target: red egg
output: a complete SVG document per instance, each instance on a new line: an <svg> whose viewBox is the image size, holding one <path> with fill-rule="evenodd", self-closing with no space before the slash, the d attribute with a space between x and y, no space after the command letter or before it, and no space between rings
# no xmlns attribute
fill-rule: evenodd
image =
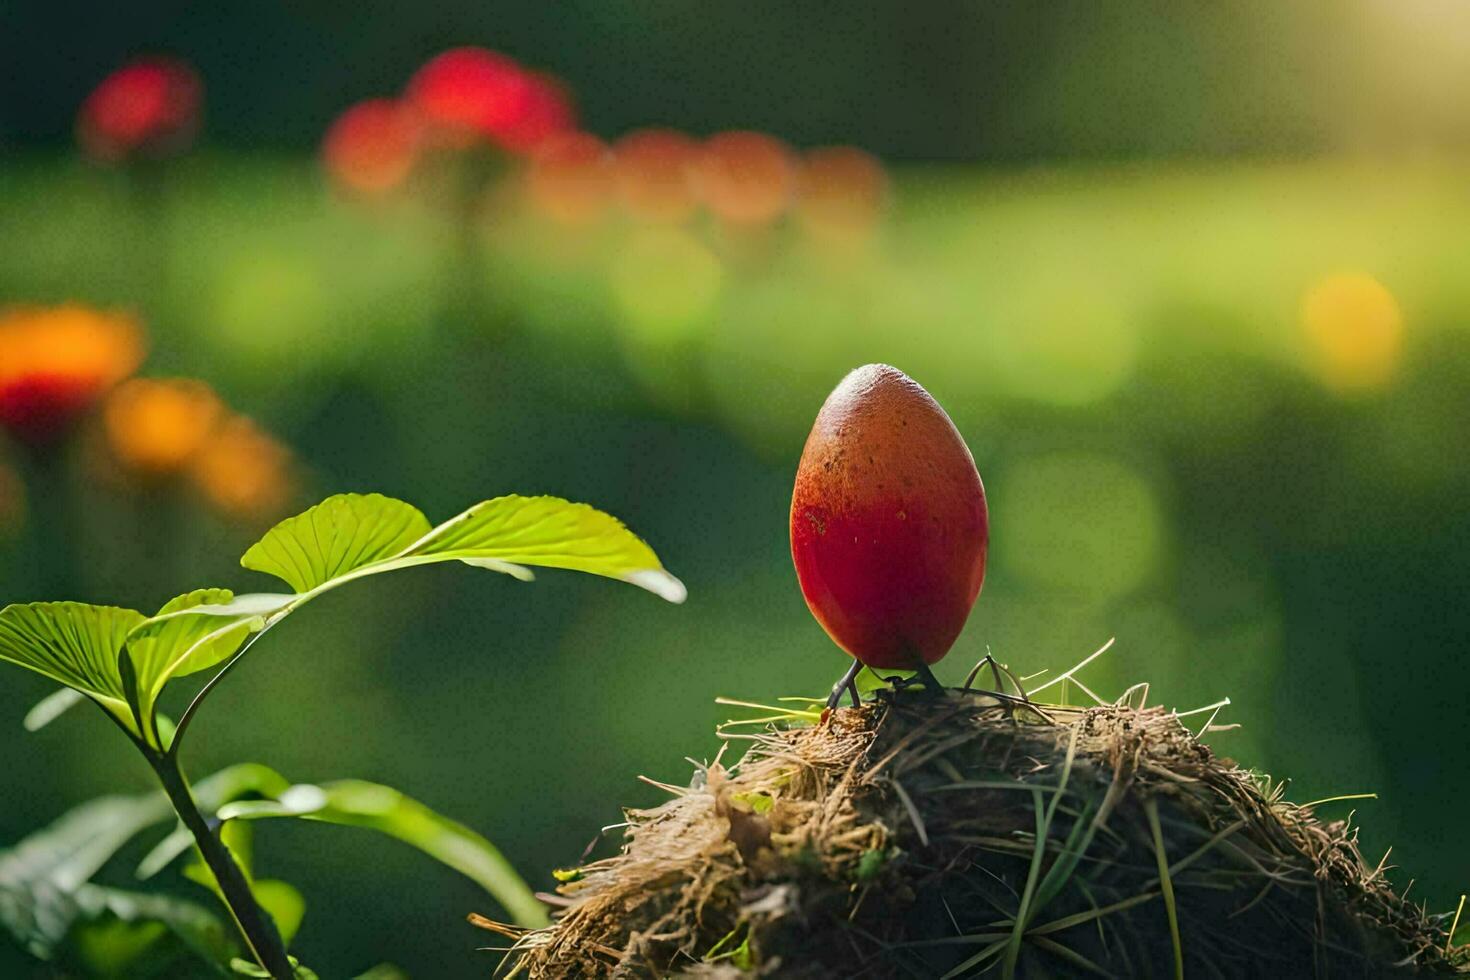
<svg viewBox="0 0 1470 980"><path fill-rule="evenodd" d="M988 515L984 489L969 449L944 410L919 384L893 367L873 363L851 372L826 399L808 438L797 473L791 511L791 548L801 590L814 616L838 646L867 666L882 669L921 669L945 657L963 627L983 583L988 539Z"/></svg>

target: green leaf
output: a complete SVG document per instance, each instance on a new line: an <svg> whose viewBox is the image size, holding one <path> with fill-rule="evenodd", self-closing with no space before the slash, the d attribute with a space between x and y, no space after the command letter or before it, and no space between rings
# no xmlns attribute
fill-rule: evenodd
<svg viewBox="0 0 1470 980"><path fill-rule="evenodd" d="M117 660L129 632L145 620L142 614L132 610L70 602L39 602L6 606L0 613L0 658L26 667L76 690L98 702L135 735L139 733L125 694Z"/></svg>
<svg viewBox="0 0 1470 980"><path fill-rule="evenodd" d="M150 742L154 741L151 722L159 695L170 679L215 666L234 653L249 634L264 627L264 619L259 615L239 615L223 620L214 616L185 615L202 607L224 607L234 600L233 592L223 589L200 589L180 596L167 603L157 615L133 628L127 640L127 647L137 676L139 713L144 720Z"/></svg>
<svg viewBox="0 0 1470 980"><path fill-rule="evenodd" d="M30 709L23 720L23 727L30 732L39 731L74 706L85 700L86 696L71 687L63 687L44 698Z"/></svg>
<svg viewBox="0 0 1470 980"><path fill-rule="evenodd" d="M261 907L272 917L284 943L289 946L299 931L306 912L305 900L298 889L286 882L274 879L253 881L252 891Z"/></svg>
<svg viewBox="0 0 1470 980"><path fill-rule="evenodd" d="M481 884L522 926L537 927L549 922L544 907L501 853L484 837L387 786L358 780L343 780L324 784L292 786L273 800L244 801L221 807L218 816L222 821L274 818L295 818L372 829L405 842Z"/></svg>
<svg viewBox="0 0 1470 980"><path fill-rule="evenodd" d="M221 839L242 872L258 904L271 916L284 943L289 945L299 929L305 913L305 899L294 886L280 880L258 880L254 875L254 857L253 832L250 823L231 821L224 824L220 832ZM205 862L197 849L191 847L192 855L190 862L182 869L185 877L208 889L228 909L228 903L213 871Z"/></svg>
<svg viewBox="0 0 1470 980"><path fill-rule="evenodd" d="M230 961L230 969L233 974L255 980L271 980L271 974L255 963L244 959L237 958ZM293 956L289 956L289 960L295 980L319 980L318 974L303 965Z"/></svg>
<svg viewBox="0 0 1470 980"><path fill-rule="evenodd" d="M49 959L79 913L77 894L121 846L145 828L166 818L171 811L165 798L159 793L140 796L107 796L87 802L0 853L0 926L35 956Z"/></svg>
<svg viewBox="0 0 1470 980"><path fill-rule="evenodd" d="M428 520L418 509L404 502L378 494L344 494L332 496L299 515L284 520L247 551L241 560L242 566L282 578L296 593L304 593L360 568L401 555L432 530Z"/></svg>
<svg viewBox="0 0 1470 980"><path fill-rule="evenodd" d="M434 528L413 505L378 494L339 494L273 527L240 558L244 567L276 576L296 590L294 595L271 594L233 595L225 589L204 589L176 598L151 618L133 624L127 648L137 682L137 706L150 742L162 742L151 732L157 696L173 677L214 666L236 651L250 635L268 628L314 597L360 577L440 561L458 561L527 580L533 576L526 565L575 570L630 582L674 603L685 601L685 585L663 569L652 549L609 513L554 497L499 497L483 502Z"/></svg>
<svg viewBox="0 0 1470 980"><path fill-rule="evenodd" d="M24 888L44 881L63 891L70 891L91 878L118 849L147 827L165 820L172 812L166 797L160 792L131 796L104 796L79 805L49 825L32 833L10 848L0 852L0 885Z"/></svg>
<svg viewBox="0 0 1470 980"><path fill-rule="evenodd" d="M77 958L90 965L93 975L132 977L141 975L137 961L154 952L165 937L172 936L185 953L211 974L225 974L223 964L238 951L231 928L207 909L191 901L160 894L147 894L87 884L72 897L74 909L65 942ZM196 975L201 969L191 969L189 975Z"/></svg>
<svg viewBox="0 0 1470 980"><path fill-rule="evenodd" d="M389 963L380 963L353 978L353 980L410 980L409 974L395 964Z"/></svg>
<svg viewBox="0 0 1470 980"><path fill-rule="evenodd" d="M224 825L220 831L220 839L248 883L253 881L253 833L248 824L233 822ZM184 877L210 890L223 902L227 901L214 873L197 848L192 848L191 860L181 869Z"/></svg>
<svg viewBox="0 0 1470 980"><path fill-rule="evenodd" d="M156 791L138 795L101 797L78 806L10 848L0 851L0 929L11 934L22 947L43 960L57 955L63 944L78 940L77 955L86 955L88 941L97 947L149 947L148 936L162 934L146 923L158 923L196 953L208 952L216 964L231 950L205 936L233 936L213 916L191 903L96 886L89 880L129 841L149 827L166 820L174 813L164 793ZM224 769L198 782L193 789L201 808L208 813L246 794L282 794L290 784L272 769L254 764L242 764ZM184 851L193 843L185 830Z"/></svg>
<svg viewBox="0 0 1470 980"><path fill-rule="evenodd" d="M122 980L123 976L156 977L173 957L163 947L169 931L161 922L151 921L125 922L114 917L108 917L92 923L79 922L73 926L61 955L62 969L79 971L85 977Z"/></svg>
<svg viewBox="0 0 1470 980"><path fill-rule="evenodd" d="M242 557L242 566L281 578L301 595L312 595L364 575L438 561L454 560L529 579L528 565L576 570L630 582L674 602L682 602L686 594L682 583L665 571L652 549L614 518L589 506L553 497L502 496L479 504L433 529L418 510L403 502L379 495L338 494L275 527Z"/></svg>
<svg viewBox="0 0 1470 980"><path fill-rule="evenodd" d="M899 678L905 681L915 676L917 672L909 670L887 670L876 671L871 668L863 667L855 679L860 697L864 697L876 691L893 689L891 678Z"/></svg>
<svg viewBox="0 0 1470 980"><path fill-rule="evenodd" d="M855 874L856 880L865 883L875 879L880 873L887 862L887 854L883 849L873 848L866 851L861 855Z"/></svg>
<svg viewBox="0 0 1470 980"><path fill-rule="evenodd" d="M263 593L236 597L225 590L202 590L180 597L132 630L127 643L137 676L139 714L149 726L159 692L171 677L217 664L240 647L251 633L268 629L311 598L360 577L417 565L451 560L502 572L527 581L532 575L527 565L570 569L627 581L677 604L687 596L684 585L664 569L652 549L615 518L589 506L551 497L506 496L484 501L436 528L412 505L377 494L343 494L332 497L273 528L241 557L243 567L278 576L296 591L291 595Z"/></svg>
<svg viewBox="0 0 1470 980"><path fill-rule="evenodd" d="M437 527L410 552L434 560L455 559L494 568L491 562L569 569L627 581L673 602L683 602L686 592L681 582L665 571L652 549L615 518L590 506L548 496L527 497L513 494L486 501Z"/></svg>

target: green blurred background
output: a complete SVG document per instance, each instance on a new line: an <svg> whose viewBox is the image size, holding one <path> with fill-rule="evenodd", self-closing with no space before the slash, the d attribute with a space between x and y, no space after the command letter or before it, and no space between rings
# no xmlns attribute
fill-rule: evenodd
<svg viewBox="0 0 1470 980"><path fill-rule="evenodd" d="M144 375L200 377L289 446L299 465L295 505L341 490L378 490L418 503L434 521L499 492L553 493L592 502L624 518L690 586L683 608L604 581L546 572L533 586L457 568L424 568L334 593L270 637L215 698L195 729L191 772L254 759L302 781L355 775L392 784L484 833L542 890L624 806L659 800L635 775L684 783L691 757L713 756L718 694L760 700L824 691L846 664L803 607L786 550L790 484L807 428L827 392L854 365L887 360L913 375L948 409L971 446L990 495L993 557L980 604L939 676L955 682L988 650L1023 673L1064 669L1116 636L1116 647L1081 676L1105 698L1148 680L1153 701L1189 709L1229 696L1217 750L1290 781L1295 800L1377 791L1356 809L1370 861L1392 845L1395 880L1439 911L1470 883L1466 795L1470 613L1470 246L1470 8L1445 0L1170 5L1165 3L738 5L655 2L484 5L461 0L425 9L340 3L92 5L7 2L0 13L0 305L76 300L137 310L152 338ZM349 101L395 91L423 59L451 44L484 44L562 75L576 94L585 128L609 140L639 125L764 130L799 146L852 142L883 157L892 181L885 213L854 240L824 240L793 214L752 235L706 216L656 228L610 213L568 226L497 190L474 218L475 251L429 192L370 207L333 192L315 156L322 129ZM419 977L481 977L495 962L464 913L500 911L474 885L390 840L284 821L258 833L259 866L302 887L310 907L297 951L329 977L391 959ZM94 428L70 445L64 491L75 598L151 609L189 586L269 587L236 563L267 522L222 518L185 489L142 489L96 473ZM8 666L0 675L0 843L9 843L89 796L150 785L145 766L96 714L79 712L30 737L18 722L49 685ZM70 144L75 108L102 74L146 50L187 57L209 87L200 148L158 170L149 186L81 160ZM42 600L34 518L0 529L0 600ZM1352 340L1362 314L1391 320L1390 342L1366 350Z"/></svg>

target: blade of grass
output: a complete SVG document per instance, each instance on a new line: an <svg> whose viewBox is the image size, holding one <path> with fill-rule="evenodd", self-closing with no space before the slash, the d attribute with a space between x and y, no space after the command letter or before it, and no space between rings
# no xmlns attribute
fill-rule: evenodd
<svg viewBox="0 0 1470 980"><path fill-rule="evenodd" d="M1109 650L1115 642L1115 638L1110 638L1105 644L1092 654L1070 669L1027 693L1027 698L1033 698L1038 693L1054 685L1062 682L1070 678L1076 673Z"/></svg>
<svg viewBox="0 0 1470 980"><path fill-rule="evenodd" d="M1329 803L1353 800L1378 799L1378 793L1347 794L1317 800L1307 803L1297 805L1298 809L1303 809L1312 808Z"/></svg>
<svg viewBox="0 0 1470 980"><path fill-rule="evenodd" d="M1003 966L1003 980L1013 980L1020 954L1026 925L1029 917L1032 898L1039 883L1041 866L1043 861L1047 836L1047 814L1042 793L1039 789L1033 791L1033 806L1036 820L1035 843L1030 867L1011 935L1006 944Z"/></svg>
<svg viewBox="0 0 1470 980"><path fill-rule="evenodd" d="M1175 966L1174 972L1175 980L1183 980L1184 973L1182 955L1182 945L1179 931L1177 910L1166 852L1160 825L1156 800L1149 798L1144 805L1156 853L1161 889L1167 913Z"/></svg>
<svg viewBox="0 0 1470 980"><path fill-rule="evenodd" d="M1073 914L1036 927L1030 930L1030 936L1043 935L1064 930L1146 902L1158 897L1161 892L1149 891L1103 907Z"/></svg>
<svg viewBox="0 0 1470 980"><path fill-rule="evenodd" d="M1096 975L1111 978L1115 976L1083 955L1055 941L1045 937L1029 936L1028 940L1033 942L1040 947Z"/></svg>
<svg viewBox="0 0 1470 980"><path fill-rule="evenodd" d="M1051 901L1061 890L1091 843L1096 827L1090 819L1092 804L1089 800L1076 819L1059 855L1054 861L1039 885L1034 902L1028 912L1025 924L1029 926L1031 918ZM1048 828L1053 824L1058 807L1065 792L1075 760L1077 736L1081 726L1072 729L1058 786L1047 811L1046 820Z"/></svg>
<svg viewBox="0 0 1470 980"><path fill-rule="evenodd" d="M1097 828L1091 820L1092 806L1090 802L1077 817L1061 851L1043 879L1038 891L1032 910L1032 916L1048 905L1065 887L1078 864L1090 847Z"/></svg>
<svg viewBox="0 0 1470 980"><path fill-rule="evenodd" d="M992 944L943 975L942 980L951 980L964 974L999 954L1006 948L1010 941L1009 937Z"/></svg>
<svg viewBox="0 0 1470 980"><path fill-rule="evenodd" d="M1054 788L1020 781L994 780L966 780L933 787L926 791L930 793L980 789L1007 790L1019 790L1034 791L1039 789L1044 790L1050 790Z"/></svg>
<svg viewBox="0 0 1470 980"><path fill-rule="evenodd" d="M892 778L890 782L906 811L915 829L921 843L926 848L929 844L929 839L924 822L918 810L907 792L898 780Z"/></svg>

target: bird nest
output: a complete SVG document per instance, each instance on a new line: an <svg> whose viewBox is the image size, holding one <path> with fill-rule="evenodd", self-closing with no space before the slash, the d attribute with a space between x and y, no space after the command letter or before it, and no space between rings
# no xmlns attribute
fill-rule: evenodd
<svg viewBox="0 0 1470 980"><path fill-rule="evenodd" d="M499 972L534 977L917 977L1004 976L1372 977L1470 974L1470 947L1450 948L1445 920L1409 903L1359 851L1354 827L1284 800L1281 785L1213 754L1171 710L1142 706L1140 696L1084 709L971 691L932 696L899 690L858 706L827 712L814 725L773 725L754 737L738 765L708 764L659 808L630 811L622 853L561 874L560 911L548 928L526 932L475 916L476 923L516 939Z"/></svg>

